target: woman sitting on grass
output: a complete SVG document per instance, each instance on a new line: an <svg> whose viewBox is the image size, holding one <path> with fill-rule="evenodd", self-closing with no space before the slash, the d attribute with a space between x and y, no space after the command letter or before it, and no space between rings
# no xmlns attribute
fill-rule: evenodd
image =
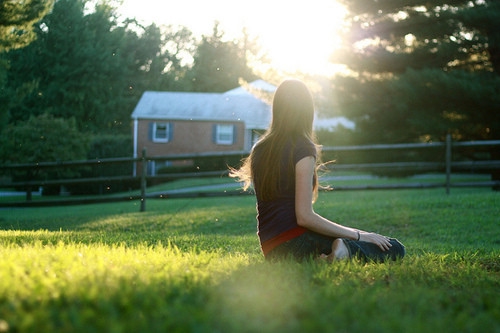
<svg viewBox="0 0 500 333"><path fill-rule="evenodd" d="M315 213L312 205L317 196L318 186L317 167L319 163L320 150L314 139L313 128L314 109L312 96L305 84L297 80L286 80L277 89L273 98L271 126L254 147L239 170L231 169L229 174L243 182L245 190L253 183L257 201L258 234L265 259L278 259L290 257L300 260L307 258L320 258L331 260L356 257L366 260L383 261L387 259L394 259L405 256L405 248L399 241L385 236L348 227L333 222Z"/></svg>

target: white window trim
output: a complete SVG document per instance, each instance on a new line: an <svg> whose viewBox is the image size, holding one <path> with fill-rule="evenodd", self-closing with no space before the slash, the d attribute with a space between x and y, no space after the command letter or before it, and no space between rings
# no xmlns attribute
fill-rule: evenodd
<svg viewBox="0 0 500 333"><path fill-rule="evenodd" d="M170 124L167 122L154 122L153 127L153 131L152 136L153 142L164 143L165 143L169 142L170 132L169 134L170 128ZM166 128L166 137L164 138L157 138L157 126L160 125L160 124L165 126Z"/></svg>
<svg viewBox="0 0 500 333"><path fill-rule="evenodd" d="M216 127L215 143L221 145L232 145L234 142L234 125L232 124L217 124ZM221 139L221 135L230 135L230 139ZM222 127L223 128L228 131L222 131Z"/></svg>

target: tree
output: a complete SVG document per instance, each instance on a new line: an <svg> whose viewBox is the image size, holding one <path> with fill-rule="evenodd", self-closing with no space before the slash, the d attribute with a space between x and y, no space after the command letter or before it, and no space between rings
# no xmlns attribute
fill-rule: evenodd
<svg viewBox="0 0 500 333"><path fill-rule="evenodd" d="M187 77L189 68L185 58L190 58L194 51L196 42L191 31L184 27L176 28L172 26L159 27L154 24L145 28L141 36L141 53L144 52L144 65L138 75L141 90L174 91L185 91L190 89L191 85Z"/></svg>
<svg viewBox="0 0 500 333"><path fill-rule="evenodd" d="M25 49L8 52L7 57L11 65L8 77L8 94L10 122L26 121L30 115L49 113L56 117L69 118L74 117L80 130L85 133L130 134L130 114L145 89L151 84L155 84L160 74L155 77L152 73L161 73L167 64L161 53L162 45L162 36L157 26L142 27L133 20L128 20L123 23L117 22L113 7L109 6L106 1L97 2L94 11L86 10L87 0L57 0L53 10L36 30L39 38Z"/></svg>
<svg viewBox="0 0 500 333"><path fill-rule="evenodd" d="M8 93L6 87L7 81L8 61L2 58L3 54L10 50L24 47L34 40L36 36L34 29L35 24L41 20L53 7L54 0L42 0L16 1L0 0L0 105L4 106L0 110L0 131L8 122L8 111L7 113Z"/></svg>
<svg viewBox="0 0 500 333"><path fill-rule="evenodd" d="M41 162L48 162L81 160L85 160L89 144L85 137L78 131L75 119L68 119L56 118L48 114L43 114L36 117L32 116L26 121L15 125L11 124L4 130L0 139L0 156L1 160L8 164L25 164ZM81 175L79 170L63 168L59 169L28 169L27 172L14 172L11 176L16 180L24 181L57 179L73 177ZM31 191L27 191L27 199L31 201Z"/></svg>
<svg viewBox="0 0 500 333"><path fill-rule="evenodd" d="M1 150L2 160L9 164L24 163L34 163L44 161L77 160L86 159L88 144L79 131L78 131L75 119L70 119L56 118L48 114L43 114L38 116L32 116L26 121L15 125L11 124L5 130L2 136ZM64 144L61 144L61 138L64 138Z"/></svg>
<svg viewBox="0 0 500 333"><path fill-rule="evenodd" d="M36 37L34 30L34 25L42 19L53 7L54 0L34 0L18 1L0 0L0 53L26 46L33 41Z"/></svg>
<svg viewBox="0 0 500 333"><path fill-rule="evenodd" d="M496 74L500 76L500 31L499 27L500 17L500 2L491 0L481 6L475 6L473 10L462 10L462 19L465 25L473 29L477 36L482 36L485 49L493 70Z"/></svg>
<svg viewBox="0 0 500 333"><path fill-rule="evenodd" d="M3 161L8 164L19 164L43 162L50 162L74 160L82 160L86 158L88 147L88 142L78 130L74 119L68 119L56 118L48 114L44 114L36 117L32 116L26 121L15 125L11 124L4 130L0 139L0 156ZM54 169L46 170L40 169L35 171L29 170L31 174L14 174L13 177L25 180L42 179L51 179L64 178L79 175L74 171L63 169ZM60 142L63 137L64 143Z"/></svg>
<svg viewBox="0 0 500 333"><path fill-rule="evenodd" d="M334 84L340 106L346 116L356 121L356 131L363 142L397 142L442 140L448 132L459 140L500 138L500 99L500 78L497 73L499 36L498 23L500 8L498 2L486 1L450 0L446 2L439 0L430 1L416 0L401 1L389 0L366 1L344 0L351 14L351 24L345 49L337 54L333 60L347 65L353 75L337 78Z"/></svg>
<svg viewBox="0 0 500 333"><path fill-rule="evenodd" d="M490 69L492 65L490 54L491 42L488 38L490 34L499 34L497 25L500 8L498 4L491 1L450 0L445 2L441 0L426 1L420 0L397 1L393 0L362 1L350 0L341 0L348 8L352 15L350 21L351 25L348 35L348 44L344 52L338 52L336 58L357 73L402 73L409 67L417 69L430 67L450 70L458 68L473 69Z"/></svg>
<svg viewBox="0 0 500 333"><path fill-rule="evenodd" d="M349 107L349 117L356 122L355 131L358 143L385 142L394 143L442 141L447 133L452 134L454 140L489 139L492 131L499 122L499 115L492 103L496 103L498 109L500 102L498 79L489 73L475 74L464 71L445 72L433 69L415 70L411 68L391 80L377 81L367 80L361 83L354 78L342 78L342 87L336 87L345 94L338 94L344 103L349 98L358 98Z"/></svg>
<svg viewBox="0 0 500 333"><path fill-rule="evenodd" d="M207 92L223 92L239 86L239 79L242 78L247 81L255 79L255 76L252 71L248 66L246 54L247 50L245 43L242 45L234 41L224 41L224 33L219 30L218 23L214 24L212 36L203 36L195 52L193 68L190 72L190 77L194 91Z"/></svg>

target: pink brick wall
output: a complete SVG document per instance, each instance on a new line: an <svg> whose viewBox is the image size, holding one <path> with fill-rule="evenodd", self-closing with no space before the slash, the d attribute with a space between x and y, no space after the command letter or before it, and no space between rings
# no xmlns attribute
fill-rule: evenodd
<svg viewBox="0 0 500 333"><path fill-rule="evenodd" d="M241 122L233 123L205 121L170 121L173 125L173 136L171 141L164 143L151 142L149 132L149 124L153 122L168 122L164 120L151 120L138 120L138 127L137 150L139 157L144 147L147 151L147 156L166 156L174 154L183 154L207 152L235 151L244 149L244 124ZM237 138L234 144L230 145L221 145L213 142L213 124L232 124L236 125L236 134Z"/></svg>

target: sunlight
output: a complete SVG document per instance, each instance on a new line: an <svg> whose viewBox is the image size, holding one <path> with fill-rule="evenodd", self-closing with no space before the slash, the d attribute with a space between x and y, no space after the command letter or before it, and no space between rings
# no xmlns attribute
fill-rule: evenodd
<svg viewBox="0 0 500 333"><path fill-rule="evenodd" d="M185 26L198 35L211 33L215 21L220 22L220 27L226 34L227 38L236 38L241 36L242 31L245 27L251 37L257 37L263 49L268 55L274 67L281 70L290 72L301 71L316 74L332 74L335 70L335 66L329 63L328 59L335 50L340 41L339 32L342 27L346 13L346 9L336 2L331 0L312 0L307 2L289 1L278 1L256 0L245 2L229 0L216 0L208 2L203 0L186 0L173 3L162 0L124 0L119 12L126 17L135 17L139 20L148 23L153 22L159 25L180 25Z"/></svg>
<svg viewBox="0 0 500 333"><path fill-rule="evenodd" d="M287 71L301 71L318 74L325 74L330 71L331 65L328 60L330 56L335 50L340 40L339 33L346 11L336 2L329 0L317 0L308 2L306 6L303 2L287 2L285 6L282 2L269 2L264 11L260 8L255 7L254 11L248 13L248 29L258 35L264 48L268 50L268 54L275 66Z"/></svg>

